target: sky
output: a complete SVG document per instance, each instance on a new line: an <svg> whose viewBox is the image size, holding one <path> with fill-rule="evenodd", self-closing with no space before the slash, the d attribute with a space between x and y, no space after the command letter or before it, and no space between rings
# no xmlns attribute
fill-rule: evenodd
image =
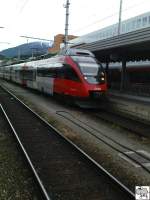
<svg viewBox="0 0 150 200"><path fill-rule="evenodd" d="M0 29L0 50L16 46L27 42L27 39L19 36L24 36L40 38L44 39L53 40L55 35L60 33L64 34L65 22L65 10L64 5L66 4L66 0L0 0L0 27L5 27ZM120 0L70 0L69 15L69 34L80 36L118 22L119 14L119 10ZM123 0L122 9L122 20L124 20L146 12L150 12L150 0ZM38 41L37 40L29 39L28 42Z"/></svg>

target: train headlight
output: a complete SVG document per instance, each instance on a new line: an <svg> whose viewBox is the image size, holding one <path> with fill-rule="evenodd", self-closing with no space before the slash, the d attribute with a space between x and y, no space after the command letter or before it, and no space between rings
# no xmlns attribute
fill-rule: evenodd
<svg viewBox="0 0 150 200"><path fill-rule="evenodd" d="M104 81L105 79L106 78L102 77L101 80Z"/></svg>
<svg viewBox="0 0 150 200"><path fill-rule="evenodd" d="M87 78L88 77L84 76L84 79L87 80Z"/></svg>

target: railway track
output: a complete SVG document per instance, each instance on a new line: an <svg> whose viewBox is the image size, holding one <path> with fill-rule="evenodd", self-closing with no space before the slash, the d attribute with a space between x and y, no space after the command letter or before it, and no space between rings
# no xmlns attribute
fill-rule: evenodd
<svg viewBox="0 0 150 200"><path fill-rule="evenodd" d="M0 150L0 161L2 165L1 167L0 188L0 199L21 199L33 199L42 200L43 196L40 190L36 180L33 178L32 180L32 173L30 173L30 169L28 164L24 158L24 157L20 158L23 154L21 153L25 152L22 148L23 152L20 151L20 146L16 144L14 136L16 136L14 132L10 126L10 122L11 121L7 120L7 116L0 103L0 131L5 139L3 141L2 140L0 145L3 145L3 147L1 146L2 153ZM27 170L28 174L23 173ZM29 179L33 181L30 183ZM1 139L1 134L0 137Z"/></svg>
<svg viewBox="0 0 150 200"><path fill-rule="evenodd" d="M57 111L56 113L60 116L66 119L72 123L79 127L85 131L89 134L96 138L98 140L102 142L114 150L118 153L129 159L134 163L142 168L149 174L150 174L150 171L149 166L145 166L145 164L141 163L140 159L141 161L142 159L144 163L149 163L150 161L150 157L146 155L145 155L141 152L137 151L126 145L122 144L115 139L114 139L110 136L107 135L98 129L90 125L75 117L75 116L68 112L64 111ZM132 158L132 154L128 154L125 152L132 152L138 156L138 159L137 159L133 157Z"/></svg>
<svg viewBox="0 0 150 200"><path fill-rule="evenodd" d="M100 200L118 200L123 200L134 199L134 194L118 180L110 174L101 166L70 141L64 137L54 128L32 111L15 97L7 91L0 87L0 100L1 108L11 127L30 165L43 194L43 199L62 200Z"/></svg>

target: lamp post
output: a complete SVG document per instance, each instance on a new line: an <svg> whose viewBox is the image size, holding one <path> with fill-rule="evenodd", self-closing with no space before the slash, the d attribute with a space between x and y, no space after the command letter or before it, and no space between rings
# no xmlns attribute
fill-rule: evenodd
<svg viewBox="0 0 150 200"><path fill-rule="evenodd" d="M119 12L119 16L118 29L118 35L120 35L121 26L121 22L122 12L122 6L123 0L120 0L120 5Z"/></svg>
<svg viewBox="0 0 150 200"><path fill-rule="evenodd" d="M32 57L30 58L34 59L34 55L35 53L35 57L38 52L38 48L33 48L35 47L31 48L32 52Z"/></svg>

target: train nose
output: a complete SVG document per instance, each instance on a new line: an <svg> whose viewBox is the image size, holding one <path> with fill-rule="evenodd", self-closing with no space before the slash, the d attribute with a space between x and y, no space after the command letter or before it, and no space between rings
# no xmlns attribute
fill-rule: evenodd
<svg viewBox="0 0 150 200"><path fill-rule="evenodd" d="M93 99L98 98L102 97L102 93L100 89L99 91L89 91L89 94L90 98L95 98Z"/></svg>

